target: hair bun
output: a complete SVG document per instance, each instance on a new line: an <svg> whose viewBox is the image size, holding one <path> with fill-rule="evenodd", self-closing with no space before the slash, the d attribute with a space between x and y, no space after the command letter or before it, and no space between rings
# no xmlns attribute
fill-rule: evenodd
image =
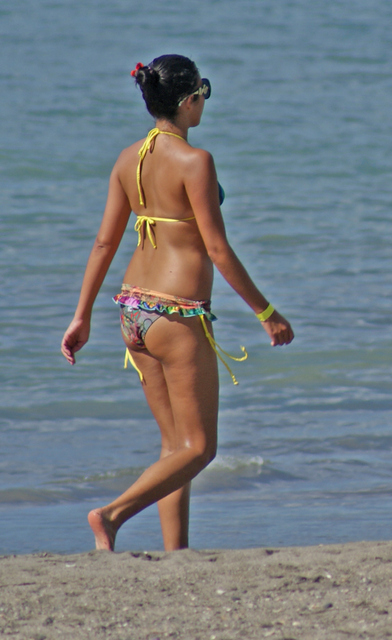
<svg viewBox="0 0 392 640"><path fill-rule="evenodd" d="M151 82L152 85L154 86L158 84L160 80L160 76L157 70L149 66L146 68L148 69Z"/></svg>
<svg viewBox="0 0 392 640"><path fill-rule="evenodd" d="M158 85L160 81L160 74L156 70L149 66L142 65L142 63L138 63L133 71L131 71L131 75L135 78L136 83L142 87L146 86L154 87Z"/></svg>

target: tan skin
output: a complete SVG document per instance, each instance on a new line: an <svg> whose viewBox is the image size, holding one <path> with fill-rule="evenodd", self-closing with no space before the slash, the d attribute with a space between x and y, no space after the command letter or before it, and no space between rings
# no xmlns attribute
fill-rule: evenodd
<svg viewBox="0 0 392 640"><path fill-rule="evenodd" d="M61 349L68 362L75 365L75 354L88 341L93 304L124 233L131 213L180 219L194 216L195 220L176 223L157 222L154 227L157 249L153 248L147 237L135 251L124 275L124 283L194 300L211 299L214 264L230 285L256 313L264 311L269 303L257 288L227 241L219 203L216 173L212 157L208 152L191 147L187 141L188 129L199 124L204 106L204 97L189 96L179 107L174 123L160 118L156 123L157 128L180 135L184 140L160 134L143 161L142 182L146 207L140 206L136 180L136 172L142 140L125 149L120 155L111 174L107 201L102 222L87 264L78 305L73 319L63 338ZM164 315L150 327L145 337L146 350L137 347L124 340L144 378L143 387L147 401L160 429L162 445L160 459L147 469L134 484L110 504L90 512L88 519L96 539L96 548L114 550L116 533L123 523L154 502L158 504L165 551L188 547L189 501L191 480L215 457L217 443L218 375L216 356L205 336L199 318L183 318L177 315ZM294 336L290 324L275 310L268 320L262 324L273 346L289 344Z"/></svg>

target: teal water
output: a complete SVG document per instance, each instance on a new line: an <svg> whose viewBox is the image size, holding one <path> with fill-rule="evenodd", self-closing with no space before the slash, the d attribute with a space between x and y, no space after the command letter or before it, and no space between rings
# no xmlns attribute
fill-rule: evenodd
<svg viewBox="0 0 392 640"><path fill-rule="evenodd" d="M88 550L93 545L84 515L121 491L159 454L159 437L135 375L122 369L123 347L112 295L117 292L136 237L130 224L96 304L91 340L71 369L59 353L59 343L75 307L84 266L103 212L110 170L121 149L148 131L152 122L128 73L139 60L146 63L160 53L177 52L191 56L214 87L200 126L191 132L191 143L211 150L227 197L223 207L229 240L264 293L291 321L297 337L291 347L274 351L248 308L217 274L212 307L218 316L217 340L231 352L244 343L251 354L247 362L234 367L241 386L235 388L222 368L218 459L194 482L190 543L197 548L308 544L389 538L392 524L391 331L392 156L390 152L392 92L391 6L381 0L324 3L319 0L218 2L187 0L183 9L154 0L143 6L126 0L73 2L17 0L0 11L1 52L0 89L1 146L0 239L1 300L0 553L26 553L42 550L70 553ZM153 506L127 524L119 534L118 549L160 549L158 514Z"/></svg>

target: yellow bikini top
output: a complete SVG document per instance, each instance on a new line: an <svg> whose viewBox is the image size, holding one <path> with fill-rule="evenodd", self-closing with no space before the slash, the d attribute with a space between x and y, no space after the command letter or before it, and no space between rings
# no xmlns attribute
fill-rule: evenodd
<svg viewBox="0 0 392 640"><path fill-rule="evenodd" d="M178 219L146 216L138 214L134 229L138 232L138 247L142 241L142 231L146 231L147 235L154 249L157 249L152 228L157 221L174 222L180 222L189 221L195 219L194 215L191 217ZM142 163L148 151L150 150L152 141L160 134L170 135L178 138L184 141L184 138L176 134L158 129L159 128L153 128L148 134L143 144L138 153L140 159L138 164L136 177L139 196L139 202L141 206L146 206L144 201L141 183L141 173Z"/></svg>

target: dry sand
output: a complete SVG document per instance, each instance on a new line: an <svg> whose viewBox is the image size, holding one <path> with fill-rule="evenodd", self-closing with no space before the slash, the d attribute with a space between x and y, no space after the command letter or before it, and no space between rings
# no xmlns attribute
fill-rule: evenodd
<svg viewBox="0 0 392 640"><path fill-rule="evenodd" d="M289 548L207 551L188 550L171 553L123 553L97 552L68 556L46 554L0 557L0 634L5 637L41 640L56 638L77 640L83 638L95 639L161 640L165 638L191 640L259 640L264 638L306 640L386 639L392 637L392 542L366 542L341 545Z"/></svg>

